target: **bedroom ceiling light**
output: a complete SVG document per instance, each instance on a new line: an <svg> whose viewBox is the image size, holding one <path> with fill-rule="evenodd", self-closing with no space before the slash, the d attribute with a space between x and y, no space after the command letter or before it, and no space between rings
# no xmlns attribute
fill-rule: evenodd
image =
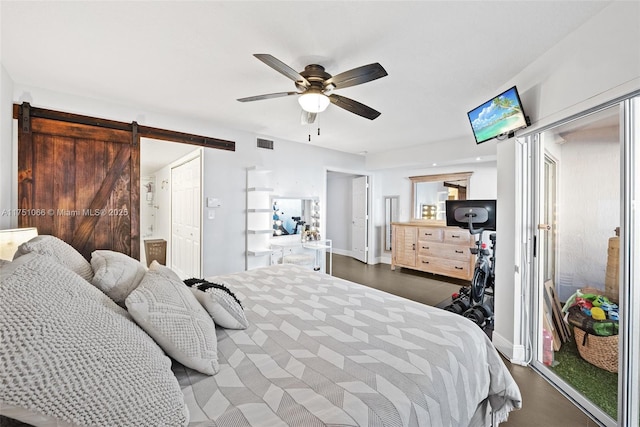
<svg viewBox="0 0 640 427"><path fill-rule="evenodd" d="M317 113L322 112L326 109L330 102L329 98L318 90L313 88L311 88L301 95L298 99L298 101L303 110L312 113Z"/></svg>

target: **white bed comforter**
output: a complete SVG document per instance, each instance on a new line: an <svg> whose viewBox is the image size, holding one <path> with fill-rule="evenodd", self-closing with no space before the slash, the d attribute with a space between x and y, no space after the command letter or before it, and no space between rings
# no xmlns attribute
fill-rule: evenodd
<svg viewBox="0 0 640 427"><path fill-rule="evenodd" d="M489 339L477 326L463 317L341 279L289 265L280 265L236 274L213 277L207 280L225 284L234 291L244 305L249 324L246 330L217 329L220 372L210 377L176 364L174 370L183 390L191 417L190 426L269 426L435 426L488 426L505 420L511 410L521 406L520 391Z"/></svg>

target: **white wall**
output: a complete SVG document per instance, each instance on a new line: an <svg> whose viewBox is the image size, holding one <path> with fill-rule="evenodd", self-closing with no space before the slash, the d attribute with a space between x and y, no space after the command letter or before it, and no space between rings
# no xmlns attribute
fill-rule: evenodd
<svg viewBox="0 0 640 427"><path fill-rule="evenodd" d="M332 240L333 249L334 253L350 256L352 247L351 232L352 204L352 180L355 175L330 172L327 175L327 190L326 237Z"/></svg>
<svg viewBox="0 0 640 427"><path fill-rule="evenodd" d="M13 134L12 104L13 88L13 82L3 66L0 62L0 171L0 208L0 229L13 228L17 226L17 217L6 212L17 208L17 199L15 181L12 177L17 175L17 154L14 149Z"/></svg>
<svg viewBox="0 0 640 427"><path fill-rule="evenodd" d="M247 134L236 138L236 153L210 149L205 149L204 170L206 178L204 185L204 196L217 198L222 202L222 206L216 209L215 220L204 220L203 231L204 242L208 242L203 249L203 268L205 276L244 270L245 234L245 194L246 168L255 165L272 171L271 185L274 189L274 194L285 197L317 198L320 202L321 215L320 220L321 236L326 228L326 207L325 193L326 189L325 168L345 169L349 168L362 169L364 165L364 157L321 148L316 146L281 140L274 140L274 151L256 148L256 136Z"/></svg>
<svg viewBox="0 0 640 427"><path fill-rule="evenodd" d="M620 147L617 141L592 141L582 142L578 140L569 142L561 146L562 155L559 167L560 172L559 187L558 220L562 228L558 240L558 262L560 274L556 283L559 297L564 301L579 288L590 287L605 289L605 275L607 260L608 239L614 236L614 229L620 226Z"/></svg>
<svg viewBox="0 0 640 427"><path fill-rule="evenodd" d="M280 140L274 140L274 151L256 148L256 137L272 138L217 126L214 122L182 117L167 116L150 111L144 111L121 105L112 104L38 88L13 85L13 94L4 98L1 107L10 109L12 104L28 100L33 106L127 122L137 120L138 124L235 141L236 152L205 148L203 166L205 178L203 189L205 197L216 197L222 202L222 206L215 209L215 219L208 219L207 212L203 213L203 274L207 276L244 270L245 261L245 194L246 168L256 165L273 170L271 179L275 194L283 196L312 196L320 199L321 213L321 228L324 228L325 207L324 196L326 188L325 168L364 170L364 157L326 149L313 145ZM0 150L0 159L4 159L12 153L11 125L2 127ZM3 168L1 172L2 182L2 198L9 185L15 186L17 174ZM11 80L3 73L3 86L11 84ZM156 219L158 228L162 223L162 213ZM163 178L157 174L157 182L161 182ZM9 196L12 201L16 196Z"/></svg>
<svg viewBox="0 0 640 427"><path fill-rule="evenodd" d="M517 84L527 114L531 116L532 126L526 133L633 91L640 89L640 57L638 53L640 2L613 2L600 13L535 61L513 79L505 83L504 89ZM528 266L522 263L519 237L522 230L515 219L522 211L516 184L522 173L517 164L518 159L511 139L498 143L498 234L515 233L512 239L501 238L499 249L499 261L496 266L496 322L493 336L496 346L515 361L524 361L522 349L525 343L520 331L523 320L522 309L523 295L520 272Z"/></svg>
<svg viewBox="0 0 640 427"><path fill-rule="evenodd" d="M472 172L469 185L468 199L497 199L497 167L495 162L477 162L444 167L398 168L379 170L375 173L375 185L373 189L373 217L375 232L372 241L374 247L369 249L374 256L375 262L391 264L391 254L384 251L382 246L384 226L384 196L398 196L398 222L410 221L412 214L411 185L409 177L413 176L443 174L461 172ZM431 158L424 158L425 163L431 163Z"/></svg>

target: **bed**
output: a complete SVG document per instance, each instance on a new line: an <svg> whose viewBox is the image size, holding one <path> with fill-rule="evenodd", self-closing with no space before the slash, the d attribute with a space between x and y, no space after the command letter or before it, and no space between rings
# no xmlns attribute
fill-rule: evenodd
<svg viewBox="0 0 640 427"><path fill-rule="evenodd" d="M12 316L24 293L46 292L45 301L30 309L29 328L21 322L10 322L8 332L3 328L0 356L0 378L5 386L0 392L0 414L34 425L103 425L274 426L491 426L507 420L509 412L522 406L520 391L491 342L481 329L465 318L368 287L293 265L279 265L209 278L206 282L222 285L241 303L241 316L247 322L233 330L215 323L213 335L207 325L197 327L200 343L197 363L174 352L191 325L205 325L203 317L185 323L183 314L171 326L180 328L179 338L168 344L145 324L151 317L139 317L142 289L153 269L128 274L144 277L138 286L128 292L124 307L104 291L89 284L94 280L84 266L85 279L69 271L69 256L55 261L39 253L2 266L2 285L0 289L0 315ZM52 351L37 340L63 342L65 363L43 363L35 367L21 361L37 354L48 354ZM51 328L52 316L64 316L59 325L74 324L73 331L59 338L61 328ZM37 396L14 397L16 392L35 387L23 378L28 377L38 386ZM44 369L60 371L44 373L52 378L50 385L36 381L33 369L40 376ZM61 372L81 378L80 385L67 378L59 385ZM168 269L157 267L156 276L165 281ZM76 347L88 347L89 356L79 356ZM86 343L99 335L98 350ZM106 324L112 325L109 333L96 332ZM69 359L83 357L69 370ZM115 361L96 362L96 354ZM44 312L42 321L32 320L39 312ZM63 282L58 292L54 282ZM62 274L63 280L49 280ZM57 396L50 397L52 386ZM73 417L64 411L76 411ZM206 308L205 300L196 299Z"/></svg>

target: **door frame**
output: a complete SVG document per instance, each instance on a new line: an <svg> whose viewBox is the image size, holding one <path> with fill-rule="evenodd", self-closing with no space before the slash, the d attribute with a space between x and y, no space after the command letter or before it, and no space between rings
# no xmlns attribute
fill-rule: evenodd
<svg viewBox="0 0 640 427"><path fill-rule="evenodd" d="M374 218L372 198L374 182L374 175L370 172L343 168L331 167L325 167L324 169L323 196L324 203L321 204L321 230L327 230L326 217L327 219L327 205L328 195L327 182L329 173L336 173L349 175L364 176L368 177L367 202L368 217L366 229L367 241L366 264L375 264L375 258L372 254L376 251L374 235ZM351 222L351 217L347 218L345 216L345 221ZM335 246L332 250L336 253Z"/></svg>
<svg viewBox="0 0 640 427"><path fill-rule="evenodd" d="M523 224L520 233L521 241L527 242L525 272L522 282L523 291L530 289L523 297L523 302L529 313L522 323L522 335L530 346L527 359L532 368L553 385L583 411L605 426L628 425L638 425L640 421L640 370L640 337L633 331L640 321L640 290L634 288L633 283L639 281L640 269L632 263L640 247L640 215L632 209L633 201L640 199L640 186L636 185L640 160L640 151L636 147L640 139L640 91L634 91L560 120L531 130L517 137L523 142L523 153L518 164L527 174L523 183L523 209L520 213ZM620 108L621 183L620 294L620 328L621 342L619 347L620 361L618 381L618 420L614 420L582 395L569 387L558 388L565 381L535 358L541 345L538 341L541 325L539 301L535 296L539 294L538 259L534 256L539 233L537 229L540 191L540 164L544 162L544 152L541 148L540 135L550 129L616 105Z"/></svg>

